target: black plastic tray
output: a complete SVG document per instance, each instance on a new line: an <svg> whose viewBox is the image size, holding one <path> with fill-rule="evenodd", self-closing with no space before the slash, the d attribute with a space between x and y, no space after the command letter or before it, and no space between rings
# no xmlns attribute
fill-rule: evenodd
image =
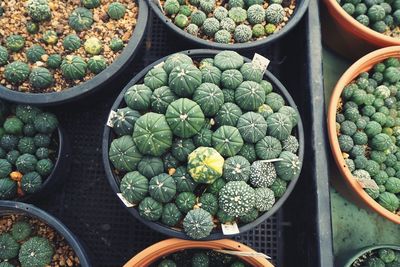
<svg viewBox="0 0 400 267"><path fill-rule="evenodd" d="M297 185L285 205L272 217L252 230L237 237L235 239L271 256L276 266L321 266L328 267L333 266L327 164L327 155L328 147L326 143L323 89L322 82L321 49L317 0L311 0L309 11L294 30L278 42L256 51L272 60L269 69L286 87L296 102L303 120L306 139L306 151L303 169ZM191 45L176 39L158 19L154 17L143 46L135 60L115 82L107 84L98 94L86 98L72 106L62 106L54 109L70 137L72 149L72 163L71 170L64 185L44 202L36 204L59 218L87 245L92 255L93 266L120 266L142 249L166 237L146 227L136 220L124 209L108 184L102 165L101 143L104 124L114 99L132 77L145 67L161 57L177 51L197 48ZM252 58L254 51L242 55Z"/></svg>

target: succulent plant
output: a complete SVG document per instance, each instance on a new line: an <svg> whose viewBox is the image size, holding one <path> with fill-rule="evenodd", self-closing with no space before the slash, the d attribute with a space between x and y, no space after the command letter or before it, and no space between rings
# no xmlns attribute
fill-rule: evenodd
<svg viewBox="0 0 400 267"><path fill-rule="evenodd" d="M46 44L51 45L55 45L58 41L58 36L56 32L52 30L47 30L49 31L44 32L43 36L43 40Z"/></svg>
<svg viewBox="0 0 400 267"><path fill-rule="evenodd" d="M87 64L88 70L95 74L98 74L107 68L107 63L104 57L99 55L95 55L88 60Z"/></svg>
<svg viewBox="0 0 400 267"><path fill-rule="evenodd" d="M188 236L194 239L201 239L209 235L211 232L214 226L211 214L204 210L200 208L196 209L195 209L188 212L183 221L183 226L185 231Z"/></svg>
<svg viewBox="0 0 400 267"><path fill-rule="evenodd" d="M28 22L27 22L26 26L27 32L31 34L35 34L38 33L39 29L39 24L35 22L30 21Z"/></svg>
<svg viewBox="0 0 400 267"><path fill-rule="evenodd" d="M226 30L223 29L216 32L214 38L217 43L228 43L230 42L232 37L230 32Z"/></svg>
<svg viewBox="0 0 400 267"><path fill-rule="evenodd" d="M28 78L30 73L30 69L29 65L23 62L19 61L14 61L5 66L4 75L5 79L11 83L17 85L23 83Z"/></svg>
<svg viewBox="0 0 400 267"><path fill-rule="evenodd" d="M85 76L87 68L87 64L81 57L72 55L67 55L61 64L61 70L64 77L70 80L79 80L83 78Z"/></svg>
<svg viewBox="0 0 400 267"><path fill-rule="evenodd" d="M6 260L11 259L17 256L20 249L20 247L19 243L17 243L16 239L15 241L11 234L7 233L4 233L0 234L0 259L2 260Z"/></svg>
<svg viewBox="0 0 400 267"><path fill-rule="evenodd" d="M222 6L220 6L216 8L215 9L213 13L214 17L220 21L228 16L228 10Z"/></svg>
<svg viewBox="0 0 400 267"><path fill-rule="evenodd" d="M43 266L47 265L51 262L54 252L53 246L48 239L41 237L32 237L22 244L19 253L18 258L22 266Z"/></svg>
<svg viewBox="0 0 400 267"><path fill-rule="evenodd" d="M50 87L54 82L53 74L47 69L42 67L36 67L34 68L33 68L29 76L29 81L31 85L35 88L39 88L42 89Z"/></svg>
<svg viewBox="0 0 400 267"><path fill-rule="evenodd" d="M126 7L122 4L118 2L113 2L115 3L111 3L108 7L107 13L111 19L118 20L124 17L124 16L126 12Z"/></svg>
<svg viewBox="0 0 400 267"><path fill-rule="evenodd" d="M227 17L220 21L220 28L223 30L225 30L231 33L233 33L236 27L236 24L231 18Z"/></svg>
<svg viewBox="0 0 400 267"><path fill-rule="evenodd" d="M199 5L201 10L205 12L207 14L211 13L214 10L215 6L215 0L200 0L200 1Z"/></svg>
<svg viewBox="0 0 400 267"><path fill-rule="evenodd" d="M59 68L62 63L62 59L60 55L58 54L53 54L49 56L47 60L47 67L51 69L55 69Z"/></svg>
<svg viewBox="0 0 400 267"><path fill-rule="evenodd" d="M155 156L160 156L168 150L172 144L172 133L170 128L167 122L169 117L159 114L150 112L140 117L136 122L134 127L133 138L140 152L144 154Z"/></svg>
<svg viewBox="0 0 400 267"><path fill-rule="evenodd" d="M248 21L252 24L259 24L265 21L265 12L264 8L261 5L257 4L253 4L255 5L251 5L247 10L247 17Z"/></svg>
<svg viewBox="0 0 400 267"><path fill-rule="evenodd" d="M222 210L231 216L242 216L249 212L254 206L255 202L255 190L243 181L231 181L226 184L221 190L219 196L219 205Z"/></svg>
<svg viewBox="0 0 400 267"><path fill-rule="evenodd" d="M167 174L163 173L153 177L150 181L149 184L149 192L150 196L154 198L156 200L162 203L167 203L172 200L172 199L175 195L176 191L176 186L175 182L173 178Z"/></svg>
<svg viewBox="0 0 400 267"><path fill-rule="evenodd" d="M192 23L190 24L186 27L186 31L190 34L196 36L198 35L199 31L199 27L195 24Z"/></svg>
<svg viewBox="0 0 400 267"><path fill-rule="evenodd" d="M90 9L98 7L101 5L101 1L99 0L81 0L82 5L86 8Z"/></svg>
<svg viewBox="0 0 400 267"><path fill-rule="evenodd" d="M147 220L152 221L156 221L160 218L162 214L163 208L162 204L150 197L145 197L140 203L138 207L139 213L139 215Z"/></svg>
<svg viewBox="0 0 400 267"><path fill-rule="evenodd" d="M0 45L0 66L6 65L8 61L9 57L9 54L6 48Z"/></svg>
<svg viewBox="0 0 400 267"><path fill-rule="evenodd" d="M11 229L11 234L13 238L17 241L21 241L25 240L31 235L32 231L32 227L28 222L24 221L19 221L15 223L14 223Z"/></svg>
<svg viewBox="0 0 400 267"><path fill-rule="evenodd" d="M65 50L70 51L75 51L79 49L81 47L82 43L80 38L75 34L70 34L66 36L65 36L63 40L63 46Z"/></svg>
<svg viewBox="0 0 400 267"><path fill-rule="evenodd" d="M93 55L97 55L101 53L103 49L103 45L101 41L97 38L95 37L91 37L86 40L84 44L84 48L87 53Z"/></svg>
<svg viewBox="0 0 400 267"><path fill-rule="evenodd" d="M203 23L202 28L204 32L207 36L211 36L211 37L215 35L215 33L219 30L220 26L220 25L219 21L215 18L206 18L204 22Z"/></svg>
<svg viewBox="0 0 400 267"><path fill-rule="evenodd" d="M124 47L124 42L119 38L116 37L112 39L111 40L109 44L109 48L110 47L112 51L117 52L123 49Z"/></svg>
<svg viewBox="0 0 400 267"><path fill-rule="evenodd" d="M283 5L277 4L270 4L265 11L265 20L270 23L274 24L278 24L282 22L285 16L285 12L282 6Z"/></svg>
<svg viewBox="0 0 400 267"><path fill-rule="evenodd" d="M44 48L42 46L38 45L32 45L31 47L26 50L26 54L27 58L31 63L35 63L42 60L42 56L46 54L46 52Z"/></svg>
<svg viewBox="0 0 400 267"><path fill-rule="evenodd" d="M176 0L166 0L163 7L166 13L167 14L171 15L176 14L179 12L180 5L178 1Z"/></svg>
<svg viewBox="0 0 400 267"><path fill-rule="evenodd" d="M51 10L49 4L47 0L29 0L27 3L27 10L30 17L35 21L41 22L42 21L49 20L51 17Z"/></svg>
<svg viewBox="0 0 400 267"><path fill-rule="evenodd" d="M88 9L81 7L79 7L72 12L69 18L69 24L71 28L79 32L81 31L88 30L92 25L94 21L92 12Z"/></svg>

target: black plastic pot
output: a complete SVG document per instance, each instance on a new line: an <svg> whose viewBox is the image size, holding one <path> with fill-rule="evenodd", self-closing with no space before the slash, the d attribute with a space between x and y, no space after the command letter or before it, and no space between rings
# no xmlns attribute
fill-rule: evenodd
<svg viewBox="0 0 400 267"><path fill-rule="evenodd" d="M45 93L25 93L12 90L0 85L0 98L13 102L20 103L44 106L55 105L77 100L86 95L102 88L104 83L118 75L132 62L138 51L144 38L148 22L149 12L148 6L145 0L137 0L139 8L137 23L129 42L122 52L110 66L105 70L90 80L73 87L65 89L59 92Z"/></svg>
<svg viewBox="0 0 400 267"><path fill-rule="evenodd" d="M80 263L82 267L88 267L92 266L90 263L90 259L83 245L75 235L62 223L57 219L44 211L32 205L13 201L0 201L0 216L11 214L21 214L33 218L35 218L45 223L56 231L62 236L64 237L67 242L75 252L76 255L79 259Z"/></svg>
<svg viewBox="0 0 400 267"><path fill-rule="evenodd" d="M109 147L113 137L112 130L106 124L104 131L103 138L102 151L103 161L107 178L115 194L120 193L119 185L120 181L114 174L108 157ZM254 221L239 228L240 233L246 232L255 227L274 214L284 203L294 188L300 175L294 177L288 186L286 191L282 197L278 200L270 210L262 215ZM147 221L140 216L136 208L128 208L128 210L133 216L144 224L155 230L167 235L183 239L190 239L184 232L167 226L157 222ZM144 69L138 74L126 85L117 98L112 107L112 111L121 107L125 91L130 87L137 83L142 81L146 73L152 68L158 64L166 60L169 57L167 56L158 60ZM272 83L275 90L283 96L285 100L289 105L297 110L297 107L292 98L286 89L274 75L267 70L264 76L266 78ZM180 52L198 60L208 57L214 56L220 51L201 49L189 50ZM296 132L300 145L298 154L300 162L303 162L304 152L304 132L301 118L300 117ZM219 232L214 231L208 236L202 240L212 240L225 238L228 237ZM250 62L250 59L244 58L246 62Z"/></svg>
<svg viewBox="0 0 400 267"><path fill-rule="evenodd" d="M296 0L296 7L291 17L285 26L281 30L274 34L265 38L256 41L243 43L225 44L215 42L206 40L192 35L188 33L184 30L175 25L172 20L163 13L158 4L158 0L147 0L148 3L152 10L157 16L169 29L180 37L182 37L185 39L202 47L215 49L226 50L248 50L268 45L276 41L285 35L293 29L298 23L301 19L305 13L307 9L309 4L309 0Z"/></svg>
<svg viewBox="0 0 400 267"><path fill-rule="evenodd" d="M59 126L57 131L58 137L53 138L58 144L58 149L56 159L53 170L51 173L44 181L41 188L36 192L32 194L28 194L20 198L16 198L15 200L23 202L33 202L46 197L50 194L57 190L57 188L62 182L65 177L68 173L70 167L71 161L71 153L69 140L65 132L61 126Z"/></svg>

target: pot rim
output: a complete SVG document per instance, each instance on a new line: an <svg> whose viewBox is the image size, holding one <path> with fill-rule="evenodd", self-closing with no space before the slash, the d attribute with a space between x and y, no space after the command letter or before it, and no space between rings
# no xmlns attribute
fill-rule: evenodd
<svg viewBox="0 0 400 267"><path fill-rule="evenodd" d="M360 23L354 18L345 11L336 0L324 0L324 2L330 15L334 17L335 21L340 24L340 26L355 35L362 38L362 39L367 40L377 46L383 47L390 46L400 45L400 39L388 36L375 31L368 27Z"/></svg>
<svg viewBox="0 0 400 267"><path fill-rule="evenodd" d="M133 59L137 53L145 36L145 32L149 19L149 9L145 0L136 0L139 7L139 11L137 19L137 23L130 39L127 45L116 59L102 72L91 79L78 85L65 89L59 92L43 93L28 93L11 90L1 85L0 86L0 98L4 99L11 102L44 106L61 104L67 102L74 101L88 94L97 90L102 87L102 85L120 73Z"/></svg>
<svg viewBox="0 0 400 267"><path fill-rule="evenodd" d="M362 72L368 71L376 64L389 57L396 57L400 58L400 46L393 46L374 51L361 58L348 68L338 81L334 88L333 92L330 99L327 119L329 140L333 156L338 167L346 183L368 207L384 217L395 223L400 224L400 216L393 213L383 207L376 201L370 197L353 177L350 171L347 167L340 150L336 129L336 119L337 105L344 87L352 81Z"/></svg>
<svg viewBox="0 0 400 267"><path fill-rule="evenodd" d="M299 22L307 10L309 5L309 0L299 0L300 3L298 7L296 7L292 16L284 27L279 31L275 33L268 37L260 39L255 41L244 43L225 44L212 41L204 40L202 38L194 36L188 33L174 24L171 19L164 15L158 5L158 0L147 0L148 3L153 12L157 15L158 19L164 24L171 30L175 33L189 41L198 45L202 47L214 49L225 50L246 50L267 45L272 43L284 36L294 28Z"/></svg>
<svg viewBox="0 0 400 267"><path fill-rule="evenodd" d="M30 204L13 201L0 200L0 215L5 213L10 210L27 215L30 217L34 217L37 218L53 228L56 231L63 237L65 238L68 243L72 248L76 254L79 259L81 266L86 267L92 266L88 255L86 252L84 247L76 236L60 221L45 211L38 208Z"/></svg>
<svg viewBox="0 0 400 267"><path fill-rule="evenodd" d="M283 196L279 199L269 211L265 212L254 221L239 227L240 234L241 233L248 231L260 224L278 211L290 195L294 188L300 176L301 172L291 180ZM113 173L111 165L108 156L109 146L111 142L111 128L105 124L103 136L102 150L103 162L107 178L115 194L120 192L119 186ZM146 220L140 216L136 208L137 207L127 208L120 199L121 204L125 206L132 215L142 223L157 231L167 235L184 239L191 239L184 232L167 226L159 222L153 222ZM124 88L116 99L111 109L112 110L118 109L123 99L125 91L130 87L143 79L146 73L152 68L167 59L171 55L168 55L156 61L149 65L134 77ZM300 114L294 101L289 93L283 85L272 73L267 70L263 77L268 79L273 84L276 91L278 91L285 100L288 105L292 107ZM299 116L299 121L296 127L297 129L298 140L300 146L297 154L301 163L301 168L303 162L305 145L304 140L304 131L301 117ZM187 50L179 52L195 58L204 58L208 56L213 56L222 51L205 49L195 49L193 50ZM227 235L223 235L222 231L213 231L209 236L200 240L209 240L222 239L227 237ZM243 57L246 62L250 62L250 59Z"/></svg>
<svg viewBox="0 0 400 267"><path fill-rule="evenodd" d="M124 265L124 267L128 267L141 266L145 267L155 262L160 258L181 250L188 249L204 248L205 249L226 249L235 251L250 252L255 252L253 249L243 244L233 240L227 239L216 240L210 241L192 241L179 239L175 238L165 240L161 241L153 245L148 247L137 254ZM237 256L242 260L256 267L273 267L273 265L267 260L261 257L241 257Z"/></svg>

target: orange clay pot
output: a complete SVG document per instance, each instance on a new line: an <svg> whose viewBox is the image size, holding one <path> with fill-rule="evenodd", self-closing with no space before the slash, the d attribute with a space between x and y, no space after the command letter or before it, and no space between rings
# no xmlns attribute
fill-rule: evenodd
<svg viewBox="0 0 400 267"><path fill-rule="evenodd" d="M400 39L395 38L379 33L360 23L354 18L345 12L345 10L338 4L336 0L323 0L324 5L321 5L321 14L322 36L325 44L333 50L349 59L357 59L366 54L377 49L390 46L395 46L400 45Z"/></svg>
<svg viewBox="0 0 400 267"><path fill-rule="evenodd" d="M163 257L176 252L187 249L222 249L245 252L255 252L254 250L247 246L232 240L227 239L208 241L193 241L172 238L157 243L147 248L138 254L125 264L124 267L146 267ZM243 261L255 267L274 267L271 263L265 259L261 257L238 257Z"/></svg>
<svg viewBox="0 0 400 267"><path fill-rule="evenodd" d="M328 112L328 129L329 139L333 155L339 169L347 185L356 196L358 204L364 207L366 206L377 213L393 222L400 224L400 216L393 213L387 210L370 197L353 177L346 165L339 146L336 129L336 117L337 105L344 87L352 81L362 72L369 71L375 64L380 62L389 57L395 57L400 58L400 46L394 46L392 47L384 48L373 52L363 57L353 64L342 76L337 83L331 97Z"/></svg>

